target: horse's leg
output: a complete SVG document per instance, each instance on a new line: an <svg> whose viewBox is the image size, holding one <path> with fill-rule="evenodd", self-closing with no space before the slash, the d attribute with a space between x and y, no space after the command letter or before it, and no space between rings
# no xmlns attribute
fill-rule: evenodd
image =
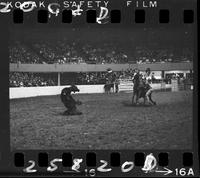
<svg viewBox="0 0 200 178"><path fill-rule="evenodd" d="M152 100L152 96L151 98L152 95L150 93L149 98L150 102L154 105L156 105L156 102Z"/></svg>
<svg viewBox="0 0 200 178"><path fill-rule="evenodd" d="M108 93L111 94L111 85L109 83L108 88Z"/></svg>
<svg viewBox="0 0 200 178"><path fill-rule="evenodd" d="M134 95L133 93L132 100L132 106L134 103Z"/></svg>
<svg viewBox="0 0 200 178"><path fill-rule="evenodd" d="M149 103L154 104L154 102L151 97L151 93L148 97L149 99Z"/></svg>
<svg viewBox="0 0 200 178"><path fill-rule="evenodd" d="M138 100L139 100L138 94L136 94L136 99L135 103L138 104Z"/></svg>
<svg viewBox="0 0 200 178"><path fill-rule="evenodd" d="M149 95L145 95L146 100L147 98L148 103L150 103L150 99Z"/></svg>
<svg viewBox="0 0 200 178"><path fill-rule="evenodd" d="M144 96L143 106L144 105L146 104L146 96Z"/></svg>
<svg viewBox="0 0 200 178"><path fill-rule="evenodd" d="M138 104L138 101L141 95L141 91L140 90L136 92L136 104Z"/></svg>
<svg viewBox="0 0 200 178"><path fill-rule="evenodd" d="M142 95L144 100L144 106L146 103L146 99L148 102L148 98L145 92L145 90Z"/></svg>
<svg viewBox="0 0 200 178"><path fill-rule="evenodd" d="M145 95L147 99L149 104L152 104L151 94L151 90L148 90Z"/></svg>
<svg viewBox="0 0 200 178"><path fill-rule="evenodd" d="M132 103L132 106L135 102L134 101L135 97L135 93L133 89Z"/></svg>

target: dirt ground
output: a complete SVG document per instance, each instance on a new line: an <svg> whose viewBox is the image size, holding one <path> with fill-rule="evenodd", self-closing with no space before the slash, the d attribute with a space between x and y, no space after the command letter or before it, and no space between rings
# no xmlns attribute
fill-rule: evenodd
<svg viewBox="0 0 200 178"><path fill-rule="evenodd" d="M84 113L80 116L63 116L62 114L65 110L59 96L49 96L10 100L10 119L11 149L188 149L192 147L192 92L188 91L182 91L180 92L157 92L153 94L153 99L157 101L157 106L131 106L131 93L107 94L84 94L74 95L75 98L83 102L83 104L77 108Z"/></svg>

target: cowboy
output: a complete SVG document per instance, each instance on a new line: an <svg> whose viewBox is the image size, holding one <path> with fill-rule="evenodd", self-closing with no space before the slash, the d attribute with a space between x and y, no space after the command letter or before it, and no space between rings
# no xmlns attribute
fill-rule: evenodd
<svg viewBox="0 0 200 178"><path fill-rule="evenodd" d="M136 97L136 103L137 103L139 98L138 97L139 88L140 82L140 71L137 69L135 69L135 72L133 78L133 82L134 86L133 87L133 94L132 103L133 105L134 101L135 95Z"/></svg>

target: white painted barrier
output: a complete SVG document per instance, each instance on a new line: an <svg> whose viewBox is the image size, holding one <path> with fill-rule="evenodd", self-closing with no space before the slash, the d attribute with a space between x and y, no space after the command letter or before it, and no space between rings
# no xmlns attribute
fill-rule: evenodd
<svg viewBox="0 0 200 178"><path fill-rule="evenodd" d="M119 87L119 91L132 91L133 89L133 82L123 82L121 83L120 83ZM157 83L153 83L155 84L150 84L153 89L156 90L160 90L169 89L171 88L171 84Z"/></svg>
<svg viewBox="0 0 200 178"><path fill-rule="evenodd" d="M178 91L179 91L179 88L178 79L173 79L171 80L172 86L172 90L173 92Z"/></svg>
<svg viewBox="0 0 200 178"><path fill-rule="evenodd" d="M10 99L21 98L33 97L40 96L56 95L60 94L62 89L65 87L70 87L68 86L49 86L45 87L23 87L9 88L9 97ZM104 85L77 85L77 86L80 90L79 94L96 93L104 93ZM152 88L156 90L162 89L161 84L151 84ZM132 85L122 89L121 87L120 91L129 91L131 92L133 88L133 86ZM166 85L166 88L171 88L171 85Z"/></svg>
<svg viewBox="0 0 200 178"><path fill-rule="evenodd" d="M48 87L42 86L44 87L23 87L9 88L9 97L10 99L19 98L23 98L39 96L56 95L60 94L62 89L65 87L70 87L68 86L46 86ZM104 91L104 85L77 85L77 86L80 90L79 94L80 93L82 94L91 93L103 93Z"/></svg>

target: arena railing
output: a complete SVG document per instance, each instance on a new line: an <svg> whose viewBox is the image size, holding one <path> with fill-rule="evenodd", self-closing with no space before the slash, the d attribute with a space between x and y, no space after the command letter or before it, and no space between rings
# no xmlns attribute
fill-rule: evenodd
<svg viewBox="0 0 200 178"><path fill-rule="evenodd" d="M162 75L161 78L164 78L165 74L165 72L178 70L181 71L190 71L192 74L193 67L193 63L191 62L183 62L179 63L161 63L141 64L31 64L11 63L10 66L10 72L23 72L44 73L57 73L57 83L59 87L60 85L60 75L61 73L70 72L103 72L107 71L108 68L110 68L114 71L124 71L128 69L133 69L137 68L142 71L146 71L146 68L150 68L152 72L153 71L162 71Z"/></svg>
<svg viewBox="0 0 200 178"><path fill-rule="evenodd" d="M10 72L36 72L40 73L45 72L54 72L58 73L59 72L100 72L105 71L109 68L110 68L114 71L120 71L129 69L133 69L137 68L145 72L146 68L150 68L153 71L161 71L180 70L192 70L193 68L193 63L191 62L184 62L180 63L161 63L141 64L29 64L11 63L10 66Z"/></svg>

